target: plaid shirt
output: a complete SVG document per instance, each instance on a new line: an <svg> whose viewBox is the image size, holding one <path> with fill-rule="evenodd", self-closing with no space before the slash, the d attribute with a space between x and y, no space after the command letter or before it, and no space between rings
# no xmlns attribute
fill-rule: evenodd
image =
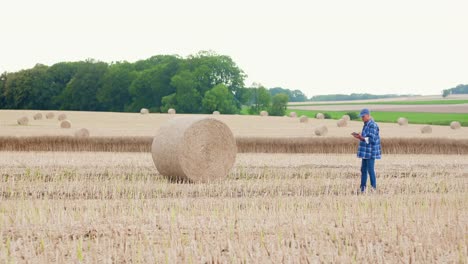
<svg viewBox="0 0 468 264"><path fill-rule="evenodd" d="M372 119L364 124L361 135L365 138L368 138L368 142L365 140L359 142L357 157L364 159L381 159L381 145L380 141L379 128L377 124Z"/></svg>

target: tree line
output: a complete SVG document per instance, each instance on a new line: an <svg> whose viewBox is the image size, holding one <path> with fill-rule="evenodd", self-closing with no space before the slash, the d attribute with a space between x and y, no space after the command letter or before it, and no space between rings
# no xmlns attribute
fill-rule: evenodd
<svg viewBox="0 0 468 264"><path fill-rule="evenodd" d="M336 94L322 95L312 96L309 101L346 101L357 100L378 99L391 98L406 97L417 96L415 95L405 95L389 94L377 95L366 93L354 93L350 94Z"/></svg>
<svg viewBox="0 0 468 264"><path fill-rule="evenodd" d="M159 55L132 63L126 61L110 63L92 60L73 62L62 62L49 66L38 64L34 68L13 72L5 72L0 75L0 109L32 109L43 110L50 109L96 111L136 112L143 108L148 108L152 112L165 112L170 108L174 108L180 113L209 113L216 111L226 114L235 114L241 112L242 107L247 107L249 113L256 114L263 110L267 110L273 115L284 115L289 100L302 100L306 98L301 91L279 88L267 89L259 84L246 88L244 83L246 75L229 56L221 55L211 52L201 52L184 58L177 55Z"/></svg>
<svg viewBox="0 0 468 264"><path fill-rule="evenodd" d="M460 84L456 86L456 87L448 89L443 90L442 95L443 97L447 97L448 95L455 94L468 94L468 84L464 85L465 84Z"/></svg>

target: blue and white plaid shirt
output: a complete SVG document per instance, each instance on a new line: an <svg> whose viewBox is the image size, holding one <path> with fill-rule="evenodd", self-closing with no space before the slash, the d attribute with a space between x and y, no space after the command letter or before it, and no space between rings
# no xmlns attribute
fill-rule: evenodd
<svg viewBox="0 0 468 264"><path fill-rule="evenodd" d="M364 124L361 135L366 139L361 141L360 140L359 144L357 156L358 158L367 159L381 159L381 145L378 125L372 119Z"/></svg>

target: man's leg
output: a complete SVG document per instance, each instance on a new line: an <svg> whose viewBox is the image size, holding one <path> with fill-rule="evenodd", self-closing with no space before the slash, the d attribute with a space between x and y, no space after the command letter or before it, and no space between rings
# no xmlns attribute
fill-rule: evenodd
<svg viewBox="0 0 468 264"><path fill-rule="evenodd" d="M366 159L362 159L361 170L361 183L360 188L361 192L364 192L366 187L367 181L368 168L367 163L368 160Z"/></svg>
<svg viewBox="0 0 468 264"><path fill-rule="evenodd" d="M375 159L369 159L367 164L367 168L369 173L371 185L375 190L376 188L376 182L375 167L374 169L375 163Z"/></svg>

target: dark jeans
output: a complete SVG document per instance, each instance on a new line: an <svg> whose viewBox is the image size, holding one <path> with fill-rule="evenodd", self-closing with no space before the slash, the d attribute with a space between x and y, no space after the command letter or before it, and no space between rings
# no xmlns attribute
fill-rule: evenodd
<svg viewBox="0 0 468 264"><path fill-rule="evenodd" d="M360 186L361 192L364 192L366 188L367 182L367 176L369 173L371 185L375 190L376 188L376 179L374 167L375 163L375 159L371 158L373 159L362 159L361 172L361 184Z"/></svg>

